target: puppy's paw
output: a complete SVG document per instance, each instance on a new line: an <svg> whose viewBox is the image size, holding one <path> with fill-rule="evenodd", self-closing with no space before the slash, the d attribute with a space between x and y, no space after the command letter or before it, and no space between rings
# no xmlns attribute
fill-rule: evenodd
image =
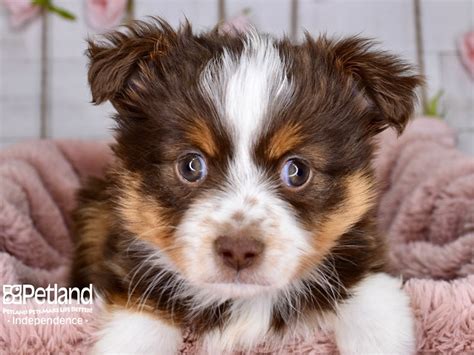
<svg viewBox="0 0 474 355"><path fill-rule="evenodd" d="M354 295L339 307L335 321L335 332L337 344L342 354L400 354L407 355L415 353L415 344L414 321L409 302L409 298L401 288L401 281L384 273L370 275L353 290Z"/></svg>
<svg viewBox="0 0 474 355"><path fill-rule="evenodd" d="M93 348L92 354L151 354L172 355L177 354L180 345L182 341L182 335L179 329L166 323L155 316L145 313L140 313L122 309L114 310L109 314L110 318L106 323L104 328L99 332L99 339Z"/></svg>

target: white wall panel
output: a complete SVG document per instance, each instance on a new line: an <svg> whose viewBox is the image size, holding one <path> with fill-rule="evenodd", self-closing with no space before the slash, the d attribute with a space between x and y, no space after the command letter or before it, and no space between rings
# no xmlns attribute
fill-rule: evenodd
<svg viewBox="0 0 474 355"><path fill-rule="evenodd" d="M300 0L299 17L299 25L313 34L326 33L332 36L354 35L358 34L365 37L376 38L386 49L397 52L416 53L415 34L412 2L405 0L353 0L349 1L309 0Z"/></svg>
<svg viewBox="0 0 474 355"><path fill-rule="evenodd" d="M51 135L54 137L104 137L110 135L110 128L113 123L110 117L113 111L111 105L107 103L97 106L90 103L91 97L90 91L87 81L87 61L85 57L77 57L79 58L59 59L57 58L52 61L54 66L51 70L50 85L51 94L49 111L51 122Z"/></svg>
<svg viewBox="0 0 474 355"><path fill-rule="evenodd" d="M278 35L290 34L290 18L291 0L231 0L226 2L226 14L229 19L239 15L246 9L250 9L249 17L250 21L261 31L271 33Z"/></svg>
<svg viewBox="0 0 474 355"><path fill-rule="evenodd" d="M439 53L425 53L424 57L425 67L425 72L427 83L427 91L428 97L432 98L433 97L438 94L440 90L443 90L441 78L441 59Z"/></svg>
<svg viewBox="0 0 474 355"><path fill-rule="evenodd" d="M14 141L38 136L39 130L40 86L40 36L41 20L37 19L31 24L23 29L15 30L11 28L7 12L4 7L0 5L0 141Z"/></svg>
<svg viewBox="0 0 474 355"><path fill-rule="evenodd" d="M54 15L50 15L49 39L50 43L49 60L49 110L50 130L49 134L53 137L105 137L110 135L110 128L113 121L109 118L113 110L109 103L94 107L91 103L91 95L87 80L87 58L85 54L87 47L86 38L97 33L87 25L83 1L63 0L56 3L75 14L77 21L69 21Z"/></svg>
<svg viewBox="0 0 474 355"><path fill-rule="evenodd" d="M138 18L142 18L146 16L158 16L163 18L171 24L171 25L176 26L186 18L190 21L196 30L204 30L212 27L218 22L218 11L217 0L164 0L160 1L152 0L135 0L135 16Z"/></svg>
<svg viewBox="0 0 474 355"><path fill-rule="evenodd" d="M48 89L48 115L50 135L54 137L102 137L110 135L112 107L109 103L97 107L90 104L90 92L87 81L86 37L96 35L87 25L85 17L84 0L55 0L56 4L69 10L77 16L77 21L71 22L54 15L49 16ZM461 34L474 28L474 0L421 0L422 7L425 54L425 66L428 83L428 94L430 98L440 90L444 91L443 102L447 121L459 131L460 148L474 153L474 83L461 65L457 53L456 42ZM5 7L0 4L0 147L16 141L39 136L40 84L40 52L41 20L37 19L22 29L14 31L10 27ZM416 58L413 0L299 0L298 16L299 38L303 36L303 27L315 35L326 32L330 36L357 35L375 38L381 42L381 47L396 53L414 63ZM198 31L213 27L218 22L218 0L135 0L135 17L140 18L151 15L161 16L175 26L186 17ZM246 8L250 9L250 21L263 31L279 35L290 32L291 0L226 0L226 13L228 18L238 15Z"/></svg>
<svg viewBox="0 0 474 355"><path fill-rule="evenodd" d="M474 154L474 129L471 129L467 130L462 130L458 131L458 147L463 151L472 154Z"/></svg>
<svg viewBox="0 0 474 355"><path fill-rule="evenodd" d="M460 129L470 128L474 129L474 81L469 76L460 63L458 56L451 54L441 54L441 86L444 92L444 96L443 100L446 108L446 120L454 127Z"/></svg>
<svg viewBox="0 0 474 355"><path fill-rule="evenodd" d="M422 7L424 42L425 50L429 52L438 51L447 51L456 52L456 41L461 35L469 30L474 28L474 0L422 0Z"/></svg>

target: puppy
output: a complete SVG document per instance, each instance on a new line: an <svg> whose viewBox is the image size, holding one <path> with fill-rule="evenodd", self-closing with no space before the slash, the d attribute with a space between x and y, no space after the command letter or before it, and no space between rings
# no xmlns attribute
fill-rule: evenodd
<svg viewBox="0 0 474 355"><path fill-rule="evenodd" d="M278 40L252 30L245 34L231 35L214 30L197 36L188 23L175 30L160 19L134 23L123 30L106 35L102 41L89 42L89 78L94 104L110 101L116 110L115 160L104 179L91 181L79 194L79 204L75 214L77 245L72 277L75 284L93 283L108 303L108 317L94 350L98 353L109 352L175 354L181 345L183 328L192 328L200 337L205 353L216 354L248 350L264 340L273 343L293 334L310 334L318 329L333 330L341 353L374 354L408 354L415 351L413 321L407 296L401 291L401 281L385 274L384 242L376 227L376 186L371 165L375 135L390 126L401 133L414 110L415 90L423 80L405 63L387 53L373 50L370 41L355 37L339 40L306 37L300 45L286 39Z"/></svg>

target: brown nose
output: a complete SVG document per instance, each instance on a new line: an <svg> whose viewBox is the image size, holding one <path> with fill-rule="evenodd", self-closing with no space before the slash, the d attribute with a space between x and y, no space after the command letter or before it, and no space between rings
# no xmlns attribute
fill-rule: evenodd
<svg viewBox="0 0 474 355"><path fill-rule="evenodd" d="M253 238L247 237L237 237L219 236L215 242L215 251L222 259L226 265L238 271L249 267L257 263L261 256L264 249L263 243Z"/></svg>

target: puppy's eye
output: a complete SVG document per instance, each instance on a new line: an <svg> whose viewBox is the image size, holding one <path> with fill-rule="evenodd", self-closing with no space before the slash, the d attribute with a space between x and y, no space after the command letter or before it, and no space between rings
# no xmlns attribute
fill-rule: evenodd
<svg viewBox="0 0 474 355"><path fill-rule="evenodd" d="M309 179L311 171L308 165L304 162L296 158L294 158L287 161L284 165L281 172L281 178L284 183L289 187L293 187L294 188L303 186Z"/></svg>
<svg viewBox="0 0 474 355"><path fill-rule="evenodd" d="M202 156L196 153L190 153L181 157L178 161L177 165L177 169L179 174L184 180L188 182L193 183L197 182L201 180L206 176L207 172L206 162Z"/></svg>

